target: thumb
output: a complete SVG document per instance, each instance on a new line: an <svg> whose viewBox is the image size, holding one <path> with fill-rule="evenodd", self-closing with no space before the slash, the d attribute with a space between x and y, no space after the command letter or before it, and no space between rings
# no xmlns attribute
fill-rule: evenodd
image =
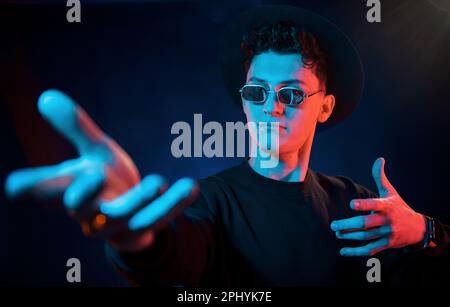
<svg viewBox="0 0 450 307"><path fill-rule="evenodd" d="M384 197L388 195L388 194L392 194L396 192L395 190L387 178L385 174L384 168L385 162L384 158L381 157L376 159L373 165L372 170L372 175L377 186L380 197Z"/></svg>
<svg viewBox="0 0 450 307"><path fill-rule="evenodd" d="M39 113L59 132L75 146L80 154L81 155L88 152L92 149L105 138L105 134L100 130L94 122L81 107L74 102L71 98L60 91L56 90L47 90L39 96L38 105Z"/></svg>

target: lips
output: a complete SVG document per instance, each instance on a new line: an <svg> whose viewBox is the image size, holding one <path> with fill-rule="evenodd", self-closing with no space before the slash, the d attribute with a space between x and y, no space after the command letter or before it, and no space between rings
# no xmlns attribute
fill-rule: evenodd
<svg viewBox="0 0 450 307"><path fill-rule="evenodd" d="M286 129L286 126L284 124L277 122L260 122L259 124L261 128L266 129L275 129L276 126L273 124L278 124L278 127L281 129Z"/></svg>

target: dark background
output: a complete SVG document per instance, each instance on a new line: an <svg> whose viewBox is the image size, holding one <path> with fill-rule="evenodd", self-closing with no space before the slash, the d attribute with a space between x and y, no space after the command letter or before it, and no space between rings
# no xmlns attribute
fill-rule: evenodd
<svg viewBox="0 0 450 307"><path fill-rule="evenodd" d="M382 1L382 22L374 25L366 21L366 0L342 1L82 1L82 24L69 24L66 20L66 1L51 1L38 5L22 4L29 1L15 1L15 5L0 5L0 181L2 185L0 196L0 285L55 285L70 286L65 279L67 258L78 257L82 265L82 286L126 285L104 257L102 242L85 238L76 223L67 217L57 203L44 203L28 200L11 203L5 199L3 185L6 174L14 169L32 165L52 164L75 156L74 150L51 129L38 114L36 106L37 97L46 88L59 88L75 98L108 134L126 149L144 175L155 172L163 174L171 181L183 176L201 178L238 163L241 159L221 158L173 158L169 147L174 137L170 132L171 125L178 120L193 122L193 113L203 113L204 122L213 120L221 122L244 120L244 116L228 97L222 84L216 56L218 39L225 24L241 11L254 5L269 3L296 3L334 21L353 41L360 52L365 72L365 87L362 102L357 110L346 122L317 135L313 148L311 168L330 175L345 175L370 188L376 189L371 174L372 163L379 155L386 158L386 174L401 196L417 211L440 218L444 223L450 223L450 189L448 185L449 155L449 124L450 9L438 6L446 1Z"/></svg>

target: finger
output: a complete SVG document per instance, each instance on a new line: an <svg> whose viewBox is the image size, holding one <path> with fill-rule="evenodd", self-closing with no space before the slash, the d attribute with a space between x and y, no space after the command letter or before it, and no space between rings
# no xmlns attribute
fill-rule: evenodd
<svg viewBox="0 0 450 307"><path fill-rule="evenodd" d="M160 193L166 184L164 178L158 175L148 175L141 182L120 196L111 201L101 203L100 207L100 211L108 217L111 218L121 218L133 213L137 209L148 203Z"/></svg>
<svg viewBox="0 0 450 307"><path fill-rule="evenodd" d="M182 205L184 204L183 200L187 200L192 197L196 189L196 182L188 178L184 178L179 180L173 185L162 195L156 199L143 209L137 212L130 220L128 224L129 229L136 231L153 225L162 219L178 206Z"/></svg>
<svg viewBox="0 0 450 307"><path fill-rule="evenodd" d="M81 169L81 165L80 160L77 159L66 161L57 165L22 169L13 172L6 178L5 188L7 196L12 199L31 192L35 193L42 196L54 194L57 191L64 189L72 180L64 180L68 178L73 178L78 174Z"/></svg>
<svg viewBox="0 0 450 307"><path fill-rule="evenodd" d="M384 170L385 162L384 158L377 158L373 165L372 170L372 175L377 186L379 193L380 197L384 197L388 195L390 193L395 193L395 190L387 178Z"/></svg>
<svg viewBox="0 0 450 307"><path fill-rule="evenodd" d="M71 142L77 149L80 155L87 153L93 150L106 136L97 126L94 122L81 107L76 104L71 98L60 91L56 90L47 90L41 94L38 100L38 108L43 117L47 119L53 127Z"/></svg>
<svg viewBox="0 0 450 307"><path fill-rule="evenodd" d="M371 198L373 199L355 199L351 200L350 205L351 209L352 209L356 211L383 211L385 208L385 204L381 199L375 198Z"/></svg>
<svg viewBox="0 0 450 307"><path fill-rule="evenodd" d="M350 218L333 221L330 226L333 231L343 231L347 230L366 229L380 226L385 225L388 221L387 217L381 214L371 214L369 215L365 215L353 217Z"/></svg>
<svg viewBox="0 0 450 307"><path fill-rule="evenodd" d="M385 249L389 246L389 238L387 237L383 237L375 241L370 243L364 246L360 247L352 248L348 247L340 249L340 254L343 256L347 257L366 256L371 256Z"/></svg>
<svg viewBox="0 0 450 307"><path fill-rule="evenodd" d="M383 236L388 235L392 233L392 229L389 225L385 225L377 228L365 231L348 232L344 233L340 232L341 231L336 232L336 234L337 238L341 239L350 240L370 240Z"/></svg>
<svg viewBox="0 0 450 307"><path fill-rule="evenodd" d="M64 194L63 200L65 207L71 211L80 211L77 213L83 214L82 210L84 206L82 205L88 203L96 197L100 192L103 185L105 181L105 173L102 166L93 167L84 171L84 172L75 178L75 179L67 189Z"/></svg>

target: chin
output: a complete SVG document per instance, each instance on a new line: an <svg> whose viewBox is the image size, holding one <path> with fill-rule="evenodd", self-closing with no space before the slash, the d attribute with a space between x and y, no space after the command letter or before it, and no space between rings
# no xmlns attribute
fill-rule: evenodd
<svg viewBox="0 0 450 307"><path fill-rule="evenodd" d="M279 144L278 148L268 148L267 143L260 143L262 142L258 143L258 150L259 150L268 154L273 155L277 155L295 152L297 152L300 150L301 146L293 146L293 145L289 143L285 143L281 142L281 144Z"/></svg>

